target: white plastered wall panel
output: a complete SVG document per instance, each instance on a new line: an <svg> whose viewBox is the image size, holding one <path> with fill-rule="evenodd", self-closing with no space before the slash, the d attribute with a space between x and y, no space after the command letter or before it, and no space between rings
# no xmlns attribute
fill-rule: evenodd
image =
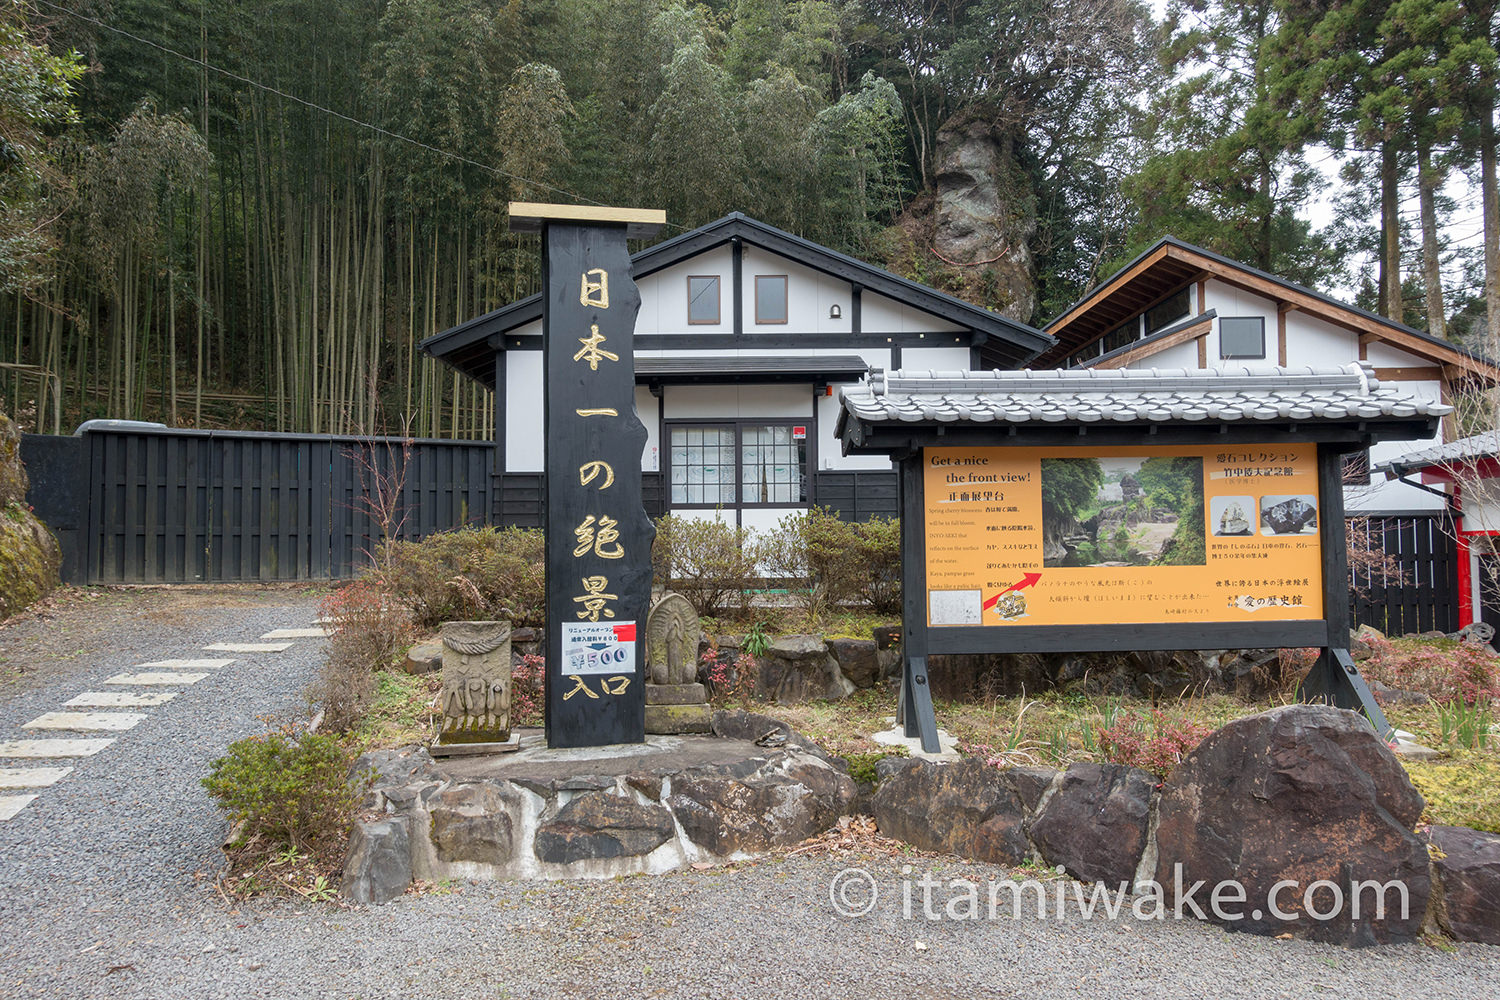
<svg viewBox="0 0 1500 1000"><path fill-rule="evenodd" d="M862 294L861 313L861 329L863 333L877 334L935 332L961 332L966 328L924 311L866 289Z"/></svg>
<svg viewBox="0 0 1500 1000"><path fill-rule="evenodd" d="M878 471L889 470L894 467L889 459L878 455L843 455L841 444L835 433L841 406L840 391L846 389L853 389L856 383L833 386L833 396L826 396L818 398L818 441L817 450L819 469L833 471Z"/></svg>
<svg viewBox="0 0 1500 1000"><path fill-rule="evenodd" d="M1423 358L1382 341L1371 341L1366 348L1366 361L1377 367L1428 367L1437 366L1437 362L1429 358Z"/></svg>
<svg viewBox="0 0 1500 1000"><path fill-rule="evenodd" d="M1462 523L1464 531L1500 531L1500 479L1481 479L1476 489L1466 490L1462 500Z"/></svg>
<svg viewBox="0 0 1500 1000"><path fill-rule="evenodd" d="M812 417L812 387L811 383L788 385L697 385L664 387L664 417L667 421L682 420L728 420L744 418L788 419Z"/></svg>
<svg viewBox="0 0 1500 1000"><path fill-rule="evenodd" d="M1343 329L1299 310L1291 310L1286 314L1287 366L1329 367L1348 364L1359 359L1358 335L1351 331ZM1271 357L1274 362L1274 324L1271 339L1273 347Z"/></svg>
<svg viewBox="0 0 1500 1000"><path fill-rule="evenodd" d="M929 370L943 372L970 371L970 352L968 346L936 347L908 347L902 349L902 369L909 372Z"/></svg>
<svg viewBox="0 0 1500 1000"><path fill-rule="evenodd" d="M658 472L660 468L660 448L658 411L659 399L650 393L649 387L639 385L635 387L634 400L635 413L645 427L647 436L642 455L642 472Z"/></svg>
<svg viewBox="0 0 1500 1000"><path fill-rule="evenodd" d="M1264 320L1266 363L1275 364L1277 360L1277 309L1274 301L1212 278L1207 283L1205 294L1205 309L1216 311L1217 317L1209 334L1207 346L1207 363L1210 368L1221 369L1226 365L1242 365L1253 362L1237 359L1226 362L1220 358L1219 325L1218 320L1228 317L1260 317ZM1190 312L1198 315L1196 286L1190 286ZM1193 366L1196 367L1196 349L1195 345Z"/></svg>
<svg viewBox="0 0 1500 1000"><path fill-rule="evenodd" d="M544 470L543 353L537 350L513 350L506 353L505 376L505 456L506 472L540 472ZM524 326L521 332L530 332Z"/></svg>
<svg viewBox="0 0 1500 1000"><path fill-rule="evenodd" d="M637 283L641 293L642 305L636 324L636 335L659 334L720 334L733 332L732 250L727 246L706 251L688 260L641 278ZM688 280L690 276L712 275L720 277L719 324L688 324Z"/></svg>
<svg viewBox="0 0 1500 1000"><path fill-rule="evenodd" d="M1138 360L1127 366L1131 370L1148 370L1152 368L1175 368L1198 369L1198 350L1197 341L1190 341L1163 350ZM1212 366L1212 357L1209 364Z"/></svg>
<svg viewBox="0 0 1500 1000"><path fill-rule="evenodd" d="M1443 499L1413 486L1378 475L1373 477L1371 486L1350 485L1345 488L1345 503L1347 511L1360 512L1439 510L1445 505ZM1372 467L1403 455L1435 445L1440 439L1441 427L1438 433L1428 438L1412 441L1389 441L1377 443L1371 447L1370 462ZM1437 381L1396 382L1403 395L1434 402L1440 401L1441 387Z"/></svg>
<svg viewBox="0 0 1500 1000"><path fill-rule="evenodd" d="M825 277L822 273L781 256L746 245L742 253L743 332L747 335L816 331L820 329L819 312L824 293L820 287ZM757 276L783 275L787 276L787 322L756 324L756 281ZM843 326L832 329L848 331L848 309L840 322ZM827 320L828 305L821 305L822 319Z"/></svg>

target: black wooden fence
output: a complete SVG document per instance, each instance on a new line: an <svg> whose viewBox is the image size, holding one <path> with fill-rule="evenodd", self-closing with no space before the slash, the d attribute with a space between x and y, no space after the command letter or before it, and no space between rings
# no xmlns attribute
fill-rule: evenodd
<svg viewBox="0 0 1500 1000"><path fill-rule="evenodd" d="M389 521L392 537L413 541L466 523L540 527L546 485L541 473L494 473L495 447L479 442L107 427L72 437L25 435L21 452L32 480L29 500L63 543L63 579L77 583L156 583L343 579L367 563ZM1457 560L1451 521L1443 513L1351 519L1351 596L1353 619L1391 634L1458 629ZM897 483L894 471L816 471L813 501L855 521L897 514ZM666 512L661 474L644 475L643 499L652 517ZM1365 556L1382 552L1394 559L1399 572Z"/></svg>
<svg viewBox="0 0 1500 1000"><path fill-rule="evenodd" d="M1446 512L1405 516L1379 516L1349 520L1352 613L1355 624L1368 624L1390 636L1435 631L1451 632L1458 629L1457 575L1460 570L1452 521ZM1394 565L1383 563L1382 552Z"/></svg>
<svg viewBox="0 0 1500 1000"><path fill-rule="evenodd" d="M64 579L84 583L156 583L311 580L345 578L367 562L388 529L392 538L416 540L443 529L488 521L494 449L489 443L139 428L101 429L70 438L27 435L21 449L34 483L29 496L39 516L56 530L64 548Z"/></svg>

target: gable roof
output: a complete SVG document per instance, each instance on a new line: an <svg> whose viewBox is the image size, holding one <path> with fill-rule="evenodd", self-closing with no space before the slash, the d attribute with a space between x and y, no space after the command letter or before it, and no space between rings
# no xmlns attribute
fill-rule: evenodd
<svg viewBox="0 0 1500 1000"><path fill-rule="evenodd" d="M633 277L637 280L735 240L788 258L813 269L889 297L984 335L986 351L996 360L1018 367L1053 345L1053 339L1037 329L737 213L733 214L632 255ZM493 389L495 376L493 354L504 347L499 338L517 327L542 319L542 300L540 292L424 339L419 349ZM857 346L852 336L849 347Z"/></svg>
<svg viewBox="0 0 1500 1000"><path fill-rule="evenodd" d="M1356 332L1363 338L1387 341L1395 346L1453 369L1453 378L1475 377L1492 384L1500 381L1500 367L1492 360L1441 339L1237 261L1167 235L1060 313L1044 328L1057 342L1037 356L1037 365L1061 365L1066 357L1193 281L1210 277L1277 301L1285 309L1299 309L1339 327Z"/></svg>

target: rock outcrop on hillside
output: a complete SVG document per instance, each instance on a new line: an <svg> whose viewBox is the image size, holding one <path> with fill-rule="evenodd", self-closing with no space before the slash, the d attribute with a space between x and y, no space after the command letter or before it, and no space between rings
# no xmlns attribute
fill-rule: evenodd
<svg viewBox="0 0 1500 1000"><path fill-rule="evenodd" d="M47 595L58 585L61 554L57 540L42 522L32 514L26 502L29 483L20 456L21 429L4 413L0 413L0 620L10 617Z"/></svg>

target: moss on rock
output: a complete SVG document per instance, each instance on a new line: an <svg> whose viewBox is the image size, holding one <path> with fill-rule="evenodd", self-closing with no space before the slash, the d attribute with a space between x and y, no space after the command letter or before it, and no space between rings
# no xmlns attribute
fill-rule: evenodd
<svg viewBox="0 0 1500 1000"><path fill-rule="evenodd" d="M4 414L0 412L0 620L16 614L48 594L58 585L61 556L59 544L48 528L33 515L25 502L28 480L20 456L21 433L19 427Z"/></svg>
<svg viewBox="0 0 1500 1000"><path fill-rule="evenodd" d="M1413 783L1427 802L1423 820L1428 823L1464 827L1500 834L1500 765L1482 753L1458 750L1454 752L1452 759L1427 762L1403 761Z"/></svg>
<svg viewBox="0 0 1500 1000"><path fill-rule="evenodd" d="M12 504L24 504L29 486L28 479L20 455L20 449L22 433L20 427L4 413L0 411L0 509Z"/></svg>

